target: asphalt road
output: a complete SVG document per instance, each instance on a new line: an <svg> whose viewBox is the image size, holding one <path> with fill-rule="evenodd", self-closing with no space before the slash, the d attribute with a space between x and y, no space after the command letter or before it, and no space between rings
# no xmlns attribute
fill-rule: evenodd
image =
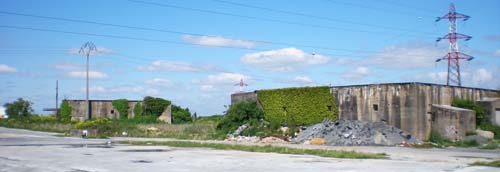
<svg viewBox="0 0 500 172"><path fill-rule="evenodd" d="M317 148L365 151L370 152L385 152L390 155L390 159L382 160L376 160L364 159L360 160L348 159L327 158L305 155L290 155L270 153L256 153L235 151L204 149L176 148L161 146L106 145L109 139L86 139L63 137L58 137L56 134L15 129L0 128L0 172L52 172L91 172L156 171L247 171L251 172L258 171L308 172L327 171L354 172L360 171L381 172L395 171L399 172L458 171L464 171L499 172L500 168L480 167L471 167L466 164L478 160L487 160L500 159L500 151L488 151L473 149L419 149L388 147L319 147ZM130 140L130 138L113 138L113 140ZM289 145L295 147L301 145Z"/></svg>

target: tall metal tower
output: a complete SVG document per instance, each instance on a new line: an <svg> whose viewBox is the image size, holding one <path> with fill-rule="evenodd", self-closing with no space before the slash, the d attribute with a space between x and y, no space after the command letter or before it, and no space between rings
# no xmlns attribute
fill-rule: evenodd
<svg viewBox="0 0 500 172"><path fill-rule="evenodd" d="M82 54L86 55L86 95L86 119L90 119L91 118L90 113L89 94L89 58L92 53L92 52L96 52L97 50L96 46L91 42L87 42L80 48L79 53Z"/></svg>
<svg viewBox="0 0 500 172"><path fill-rule="evenodd" d="M460 86L462 85L461 81L460 66L460 60L463 59L469 61L473 59L473 57L469 55L459 52L458 45L458 39L463 39L466 41L470 40L473 37L463 34L457 33L457 29L456 20L461 18L464 21L468 20L470 17L466 15L459 13L455 12L455 7L453 3L451 3L449 9L448 13L441 17L437 17L436 22L440 21L442 19L449 19L449 33L442 37L436 39L437 43L443 39L448 39L450 44L449 47L449 52L443 57L436 60L436 62L443 60L447 60L448 62L447 85L454 84Z"/></svg>
<svg viewBox="0 0 500 172"><path fill-rule="evenodd" d="M243 86L244 87L249 85L243 81L243 78L242 78L239 83L240 84L235 84L235 86L239 86L239 90L240 94L242 92L244 92Z"/></svg>

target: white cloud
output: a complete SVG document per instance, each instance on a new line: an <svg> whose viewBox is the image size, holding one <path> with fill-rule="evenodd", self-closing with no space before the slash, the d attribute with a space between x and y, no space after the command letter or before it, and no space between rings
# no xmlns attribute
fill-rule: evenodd
<svg viewBox="0 0 500 172"><path fill-rule="evenodd" d="M79 65L67 62L62 62L64 63L61 63L49 66L50 68L58 70L76 70L83 69L83 66L81 65Z"/></svg>
<svg viewBox="0 0 500 172"><path fill-rule="evenodd" d="M493 77L493 76L492 72L487 70L488 69L480 68L473 72L472 81L474 86L479 86L485 83L492 81Z"/></svg>
<svg viewBox="0 0 500 172"><path fill-rule="evenodd" d="M201 85L200 89L205 92L209 92L214 91L216 90L214 86L212 85Z"/></svg>
<svg viewBox="0 0 500 172"><path fill-rule="evenodd" d="M435 60L440 57L442 57L446 54L446 50L442 48L438 48L433 45L425 44L413 43L409 43L411 44L406 44L391 46L384 48L381 52L371 56L361 61L366 65L376 65L389 68L403 69L414 68L420 68L431 67L435 65Z"/></svg>
<svg viewBox="0 0 500 172"><path fill-rule="evenodd" d="M499 57L500 57L500 49L497 49L494 54L494 56Z"/></svg>
<svg viewBox="0 0 500 172"><path fill-rule="evenodd" d="M98 86L91 86L93 87L89 87L89 92L93 93L97 93L102 94L108 93L108 89L104 88L106 87ZM86 92L86 88L85 87L81 87L80 89L82 92Z"/></svg>
<svg viewBox="0 0 500 172"><path fill-rule="evenodd" d="M249 65L263 68L267 70L274 71L282 72L291 71L295 69L293 68L314 65L327 64L330 60L330 58L319 54L308 54L301 50L291 47L293 48L288 48L247 54L241 57L242 63Z"/></svg>
<svg viewBox="0 0 500 172"><path fill-rule="evenodd" d="M89 71L89 79L103 79L108 77L109 76L105 73L97 71ZM67 76L73 78L86 78L86 71L74 71L67 73Z"/></svg>
<svg viewBox="0 0 500 172"><path fill-rule="evenodd" d="M92 51L90 54L91 56L96 55L104 55L113 53L114 51L108 48L102 47L96 47L96 51ZM71 48L68 50L68 54L75 55L84 55L80 53L79 54L80 49L81 48Z"/></svg>
<svg viewBox="0 0 500 172"><path fill-rule="evenodd" d="M218 73L220 74L213 75L209 75L204 82L206 84L235 84L239 83L242 78L245 81L250 79L250 77L242 74L232 73Z"/></svg>
<svg viewBox="0 0 500 172"><path fill-rule="evenodd" d="M195 84L199 84L200 86L200 90L207 92L211 92L215 91L226 90L236 91L239 89L238 85L241 79L243 79L245 83L251 82L252 78L248 76L242 74L234 73L220 73L213 75L209 75L205 78L201 79L194 79L192 82Z"/></svg>
<svg viewBox="0 0 500 172"><path fill-rule="evenodd" d="M297 76L291 80L294 81L292 82L298 83L302 85L310 85L314 83L314 81L310 78L306 76Z"/></svg>
<svg viewBox="0 0 500 172"><path fill-rule="evenodd" d="M145 81L145 83L152 86L169 87L173 85L172 81L166 79L158 78L153 78L153 79Z"/></svg>
<svg viewBox="0 0 500 172"><path fill-rule="evenodd" d="M190 63L177 61L168 61L156 60L158 61L154 61L149 65L144 66L140 66L136 69L143 71L164 71L183 72L192 72L207 71L216 70L216 66L210 65L198 65Z"/></svg>
<svg viewBox="0 0 500 172"><path fill-rule="evenodd" d="M354 70L348 70L344 72L341 76L343 79L348 80L360 79L365 77L366 76L370 74L370 72L368 68L366 67L359 67Z"/></svg>
<svg viewBox="0 0 500 172"><path fill-rule="evenodd" d="M243 40L234 39L230 39L218 36L199 36L187 35L183 35L182 38L184 41L193 44L207 46L224 46L235 47L250 48L254 47L259 44L258 43L253 41Z"/></svg>
<svg viewBox="0 0 500 172"><path fill-rule="evenodd" d="M109 88L110 92L119 93L139 93L144 91L144 88L140 86L116 86L118 87L114 87L110 89Z"/></svg>
<svg viewBox="0 0 500 172"><path fill-rule="evenodd" d="M146 91L146 95L151 95L152 96L159 95L161 92L157 89L147 89Z"/></svg>
<svg viewBox="0 0 500 172"><path fill-rule="evenodd" d="M12 67L9 66L4 64L0 64L0 73L13 73L17 72L16 68Z"/></svg>

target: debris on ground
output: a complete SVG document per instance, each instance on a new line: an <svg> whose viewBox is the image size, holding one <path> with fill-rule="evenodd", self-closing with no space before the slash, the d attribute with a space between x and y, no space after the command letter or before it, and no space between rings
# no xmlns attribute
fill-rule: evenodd
<svg viewBox="0 0 500 172"><path fill-rule="evenodd" d="M237 136L235 137L231 136L227 138L223 141L234 142L239 142L254 143L258 143L260 140L260 138L256 136Z"/></svg>
<svg viewBox="0 0 500 172"><path fill-rule="evenodd" d="M293 141L293 143L304 144L313 144L336 145L368 145L407 146L411 144L416 144L421 142L407 132L389 125L384 122L368 122L352 120L339 120L334 122L328 122L326 121L309 127L298 135Z"/></svg>
<svg viewBox="0 0 500 172"><path fill-rule="evenodd" d="M272 144L288 144L289 142L285 140L278 137L270 136L268 137L262 138L259 142L259 143Z"/></svg>

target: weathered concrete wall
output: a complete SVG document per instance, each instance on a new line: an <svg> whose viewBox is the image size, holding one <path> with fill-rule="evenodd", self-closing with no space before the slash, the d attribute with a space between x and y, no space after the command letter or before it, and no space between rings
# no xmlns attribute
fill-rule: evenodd
<svg viewBox="0 0 500 172"><path fill-rule="evenodd" d="M90 114L91 118L104 117L113 118L117 118L121 117L119 111L114 108L111 100L89 100L90 104L90 110L91 108ZM87 119L86 114L86 101L84 100L66 100L72 108L72 113L71 111L72 119L84 120ZM129 118L133 118L134 116L133 109L135 106L139 101L129 101L128 104L129 108L127 116Z"/></svg>
<svg viewBox="0 0 500 172"><path fill-rule="evenodd" d="M232 104L243 101L257 101L257 94L254 90L254 92L250 92L236 93L231 95L231 104Z"/></svg>
<svg viewBox="0 0 500 172"><path fill-rule="evenodd" d="M355 120L376 122L377 121L386 121L388 124L409 132L418 139L427 140L431 131L431 104L450 105L455 96L462 99L479 100L485 97L493 97L498 95L497 91L493 90L474 88L451 86L423 83L413 83L399 83L377 84L363 85L341 86L332 87L332 95L339 110L339 119ZM231 95L231 103L234 103L245 100L257 100L258 95L258 91L254 92L238 93Z"/></svg>
<svg viewBox="0 0 500 172"><path fill-rule="evenodd" d="M485 98L477 102L479 103L479 104L485 107L487 117L493 125L500 126L500 98Z"/></svg>
<svg viewBox="0 0 500 172"><path fill-rule="evenodd" d="M443 85L420 83L395 83L393 84L381 84L361 85L332 87L332 93L336 103L339 108L339 115L340 119L345 119L367 121L385 121L390 125L394 126L409 132L419 139L427 140L431 130L430 119L431 104L450 105L454 97L463 99L478 100L484 97L497 95L497 91L491 90L474 88L447 86Z"/></svg>
<svg viewBox="0 0 500 172"><path fill-rule="evenodd" d="M466 137L466 133L469 132L475 131L476 127L476 121L475 112L471 110L449 106L450 105L440 105L432 104L431 107L431 121L432 131L436 132L446 139L453 141L457 141L461 140Z"/></svg>

